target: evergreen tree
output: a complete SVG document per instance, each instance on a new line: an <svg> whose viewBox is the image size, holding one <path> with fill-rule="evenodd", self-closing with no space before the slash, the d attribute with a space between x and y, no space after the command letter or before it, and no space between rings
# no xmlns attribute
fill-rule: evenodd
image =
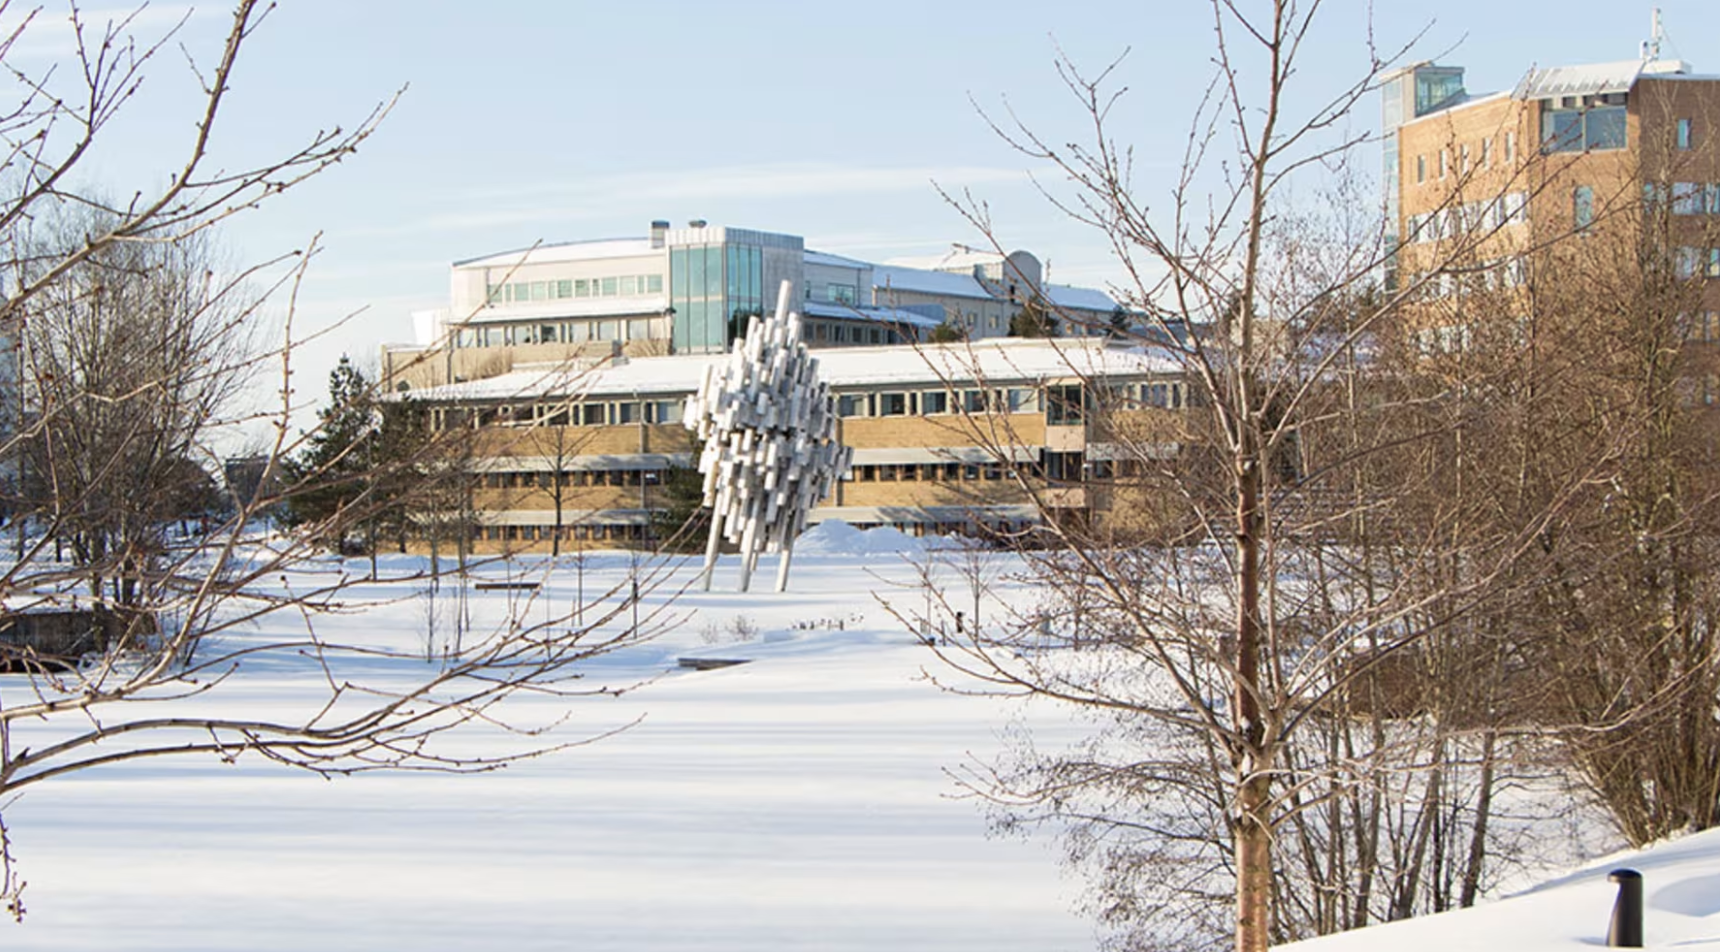
<svg viewBox="0 0 1720 952"><path fill-rule="evenodd" d="M653 533L661 550L677 552L698 552L705 545L710 513L704 507L703 491L704 477L695 466L671 466L664 472L661 488L661 506L652 512ZM696 444L692 455L695 460L700 456L700 449Z"/></svg>
<svg viewBox="0 0 1720 952"><path fill-rule="evenodd" d="M293 526L321 526L322 543L339 547L348 541L347 530L355 528L354 521L337 517L361 504L372 487L367 475L370 468L368 439L379 426L379 413L374 386L345 354L329 376L329 403L318 412L319 423L300 454L285 463L290 483L296 487L289 496L285 522ZM339 530L327 529L339 525Z"/></svg>
<svg viewBox="0 0 1720 952"><path fill-rule="evenodd" d="M929 342L939 344L960 342L966 340L968 335L966 329L956 322L947 319L931 330L928 338Z"/></svg>
<svg viewBox="0 0 1720 952"><path fill-rule="evenodd" d="M1011 319L1009 325L1008 336L1026 338L1041 338L1058 336L1058 322L1041 301L1035 299L1027 302Z"/></svg>

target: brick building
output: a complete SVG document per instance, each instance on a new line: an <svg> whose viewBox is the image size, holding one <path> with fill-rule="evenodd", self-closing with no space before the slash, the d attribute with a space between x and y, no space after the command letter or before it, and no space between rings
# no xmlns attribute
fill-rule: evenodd
<svg viewBox="0 0 1720 952"><path fill-rule="evenodd" d="M891 526L916 535L1020 527L1039 521L1039 505L1081 519L1112 508L1106 478L1143 462L1126 456L1148 451L1175 453L1189 396L1176 363L1149 351L1109 347L1102 339L997 340L948 345L843 348L820 352L820 371L838 399L839 438L854 450L854 467L810 520L840 519L862 527ZM523 365L493 377L411 391L429 409L433 428L476 431L471 458L474 533L477 550L545 550L557 531L572 545L630 545L648 542L654 514L667 506L665 485L671 468L693 466L691 436L682 423L685 404L719 354L613 358L584 368L563 362ZM1109 438L1119 425L1134 428L1126 445Z"/></svg>

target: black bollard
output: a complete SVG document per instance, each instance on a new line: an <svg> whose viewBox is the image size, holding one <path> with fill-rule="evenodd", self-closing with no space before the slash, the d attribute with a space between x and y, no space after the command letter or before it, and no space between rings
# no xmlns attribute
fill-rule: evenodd
<svg viewBox="0 0 1720 952"><path fill-rule="evenodd" d="M1609 872L1608 881L1619 885L1608 933L1607 945L1611 947L1628 948L1643 948L1643 905L1642 876L1637 870L1622 868Z"/></svg>

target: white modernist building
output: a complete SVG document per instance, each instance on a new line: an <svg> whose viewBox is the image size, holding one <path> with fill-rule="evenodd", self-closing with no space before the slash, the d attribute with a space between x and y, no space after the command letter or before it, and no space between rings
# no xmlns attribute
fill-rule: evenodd
<svg viewBox="0 0 1720 952"><path fill-rule="evenodd" d="M1007 336L1011 317L1032 305L1057 319L1065 335L1099 333L1122 311L1104 291L1048 283L1041 262L1029 252L991 253L960 246L934 259L880 264L808 250L800 236L712 225L695 219L682 228L655 220L643 237L543 245L454 263L448 308L415 315L416 344L383 349L383 373L393 384L419 388L495 376L521 364L585 357L725 353L753 318L762 317L779 284L787 281L809 347L872 346L923 340L940 324L949 323L970 339Z"/></svg>

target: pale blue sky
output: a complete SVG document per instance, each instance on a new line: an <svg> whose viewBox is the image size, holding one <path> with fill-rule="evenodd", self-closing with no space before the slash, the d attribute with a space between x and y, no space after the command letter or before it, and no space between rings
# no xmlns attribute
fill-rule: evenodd
<svg viewBox="0 0 1720 952"><path fill-rule="evenodd" d="M863 4L769 0L622 2L503 0L283 0L244 53L214 156L229 167L281 148L325 125L354 123L400 86L411 86L378 134L352 161L226 230L234 253L249 260L298 246L320 231L325 249L301 300L300 326L312 328L364 307L364 314L306 355L299 391L319 396L325 371L342 349L368 359L380 342L410 339L409 312L445 303L449 262L533 243L641 234L651 218L690 219L802 234L810 247L873 259L929 253L979 236L934 192L932 181L989 200L1001 239L1050 260L1053 280L1101 285L1115 273L1101 240L1060 219L1025 183L1029 163L992 135L969 102L1013 108L1056 141L1081 135L1085 127L1052 68L1056 45L1091 68L1131 50L1118 76L1131 90L1111 131L1137 149L1137 188L1151 198L1168 189L1195 102L1211 74L1211 12L1203 0L1068 0L1038 3L877 0ZM1529 0L1451 0L1427 4L1381 0L1371 12L1380 46L1397 47L1425 28L1417 57L1465 65L1472 92L1510 87L1528 66L1632 59L1649 32L1650 5ZM82 174L113 193L163 177L182 151L193 123L190 76L176 52L157 63L137 102ZM1331 0L1299 81L1310 94L1336 89L1366 70L1368 6L1359 0ZM1668 54L1720 73L1720 5L1711 0L1667 0ZM210 59L229 18L217 5L200 6L180 38L193 53ZM45 62L65 49L52 5L20 62ZM157 3L139 26L148 35L189 6ZM1378 105L1371 98L1354 121L1364 130L1376 128Z"/></svg>

